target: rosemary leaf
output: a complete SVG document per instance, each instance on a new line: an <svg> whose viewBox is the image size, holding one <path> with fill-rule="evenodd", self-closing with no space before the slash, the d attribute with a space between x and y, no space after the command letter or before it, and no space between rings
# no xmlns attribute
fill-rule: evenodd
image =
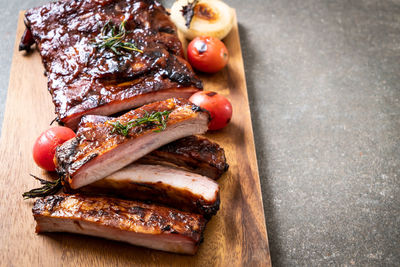
<svg viewBox="0 0 400 267"><path fill-rule="evenodd" d="M129 51L135 51L141 53L144 51L140 49L131 41L123 41L126 36L126 31L125 27L126 21L124 21L117 27L110 22L112 21L108 21L102 28L100 36L97 37L92 44L98 49L109 49L117 55L122 55L122 51L126 50Z"/></svg>
<svg viewBox="0 0 400 267"><path fill-rule="evenodd" d="M128 136L130 129L142 125L153 125L158 127L153 131L156 132L160 132L165 130L167 126L167 122L169 115L171 111L156 112L152 112L150 115L146 110L144 116L130 121L123 125L120 121L110 122L107 123L113 126L111 133L116 133L124 136Z"/></svg>
<svg viewBox="0 0 400 267"><path fill-rule="evenodd" d="M34 198L38 197L42 197L55 194L62 188L62 179L60 178L54 181L48 181L40 178L31 174L29 175L41 182L39 183L43 185L43 186L39 188L33 189L29 191L22 194L25 200L26 199Z"/></svg>

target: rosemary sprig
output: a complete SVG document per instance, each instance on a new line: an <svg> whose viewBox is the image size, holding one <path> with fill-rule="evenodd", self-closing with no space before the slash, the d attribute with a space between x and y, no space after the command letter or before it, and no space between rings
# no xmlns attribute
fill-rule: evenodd
<svg viewBox="0 0 400 267"><path fill-rule="evenodd" d="M144 52L138 48L133 42L127 42L123 41L126 35L126 31L125 26L126 22L125 20L117 27L110 22L112 21L108 21L103 27L100 35L97 39L93 44L96 48L101 49L109 49L118 55L122 55L121 50L126 50L135 51L140 53Z"/></svg>
<svg viewBox="0 0 400 267"><path fill-rule="evenodd" d="M152 112L150 115L147 111L145 111L145 115L143 117L135 119L130 121L125 124L120 123L120 121L112 122L107 122L114 127L111 132L112 133L116 133L124 136L128 136L130 129L137 126L145 124L158 126L156 130L153 131L158 132L160 132L166 129L167 125L167 121L170 113L172 112L170 111L156 112Z"/></svg>
<svg viewBox="0 0 400 267"><path fill-rule="evenodd" d="M39 183L45 186L42 186L42 187L34 189L31 190L22 194L25 200L26 199L38 197L42 197L55 194L56 193L62 188L62 179L60 178L54 181L48 181L40 178L31 174L29 175L33 177L37 180L41 182Z"/></svg>

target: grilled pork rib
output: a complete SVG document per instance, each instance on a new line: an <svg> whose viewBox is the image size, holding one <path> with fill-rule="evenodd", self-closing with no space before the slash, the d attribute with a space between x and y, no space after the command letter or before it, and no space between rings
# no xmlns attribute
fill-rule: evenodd
<svg viewBox="0 0 400 267"><path fill-rule="evenodd" d="M136 245L164 251L194 255L202 239L202 235L207 221L201 215L188 213L161 206L150 205L135 201L122 200L104 197L92 197L80 195L68 195L62 194L37 199L32 210L37 224L36 233L49 232L68 232L88 235L126 242Z"/></svg>
<svg viewBox="0 0 400 267"><path fill-rule="evenodd" d="M219 178L222 174L226 172L229 166L226 160L224 149L216 143L211 141L204 137L200 136L187 136L189 137L182 138L163 146L139 159L137 162L147 164L157 164L179 168L211 178L215 180ZM82 128L95 124L101 124L111 119L111 117L95 115L85 115L82 119L78 129L84 127Z"/></svg>
<svg viewBox="0 0 400 267"><path fill-rule="evenodd" d="M39 49L48 78L48 88L52 96L58 120L74 130L83 114L109 115L148 103L174 97L187 98L202 88L202 83L195 75L189 64L183 59L184 55L182 45L177 36L175 27L163 6L156 1L150 0L136 0L132 1L118 0L68 0L49 3L41 7L30 9L25 14L27 27ZM109 35L114 26L114 36L120 28L123 33L119 47L102 45L101 38ZM135 45L137 50L128 49L130 45Z"/></svg>
<svg viewBox="0 0 400 267"><path fill-rule="evenodd" d="M187 100L174 98L163 101L152 103L100 124L85 124L86 127L81 127L77 133L76 137L66 142L56 149L55 161L58 172L73 190L94 182L103 178L122 168L152 151L168 143L187 136L206 132L208 128L209 114ZM152 114L155 112L170 112L168 118L165 123L165 130L160 130L159 124L152 123L140 125L130 128L126 136L114 131L119 128L115 125L125 125L143 118L148 114Z"/></svg>
<svg viewBox="0 0 400 267"><path fill-rule="evenodd" d="M169 165L185 169L189 171L203 175L216 180L224 173L226 172L229 166L226 161L224 149L217 144L204 137L198 136L189 136L170 143L152 152L139 160L140 163Z"/></svg>
<svg viewBox="0 0 400 267"><path fill-rule="evenodd" d="M157 165L146 165L134 163L100 180L79 189L80 192L88 193L112 195L118 197L146 201L150 201L163 204L185 211L201 214L208 218L215 214L219 208L219 187L216 182L206 177L181 170L169 167Z"/></svg>

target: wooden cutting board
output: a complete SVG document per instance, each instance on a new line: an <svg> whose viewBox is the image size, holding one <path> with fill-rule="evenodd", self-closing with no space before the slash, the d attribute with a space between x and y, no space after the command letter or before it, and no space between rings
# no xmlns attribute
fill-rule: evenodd
<svg viewBox="0 0 400 267"><path fill-rule="evenodd" d="M47 78L42 74L44 70L38 51L28 54L18 51L18 44L24 29L23 16L21 11L18 26L10 77L6 107L0 144L0 266L115 266L136 265L221 266L271 266L270 259L253 135L237 22L230 33L224 40L230 54L228 66L222 71L214 75L202 75L205 89L219 92L231 100L234 112L231 123L225 128L215 133L207 134L207 137L217 142L225 149L228 162L230 166L229 171L218 181L221 187L221 207L217 215L208 223L203 242L195 256L186 256L157 251L103 239L64 233L57 233L38 235L34 233L35 225L31 211L33 200L23 200L21 193L38 186L37 182L29 176L30 173L47 178L48 174L37 167L32 159L31 152L33 144L38 135L47 128L54 117L54 108L47 90Z"/></svg>

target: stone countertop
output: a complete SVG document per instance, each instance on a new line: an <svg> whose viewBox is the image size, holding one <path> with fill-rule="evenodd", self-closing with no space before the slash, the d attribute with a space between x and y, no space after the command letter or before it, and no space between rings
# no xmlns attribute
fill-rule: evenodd
<svg viewBox="0 0 400 267"><path fill-rule="evenodd" d="M276 0L225 0L237 10L257 152L272 262L275 266L318 265L393 266L400 263L400 16L400 3L396 1L362 0L358 1ZM3 7L0 11L0 56L2 64L0 71L0 123L3 118L18 12L44 3L48 0L0 0ZM165 1L169 8L173 1Z"/></svg>

